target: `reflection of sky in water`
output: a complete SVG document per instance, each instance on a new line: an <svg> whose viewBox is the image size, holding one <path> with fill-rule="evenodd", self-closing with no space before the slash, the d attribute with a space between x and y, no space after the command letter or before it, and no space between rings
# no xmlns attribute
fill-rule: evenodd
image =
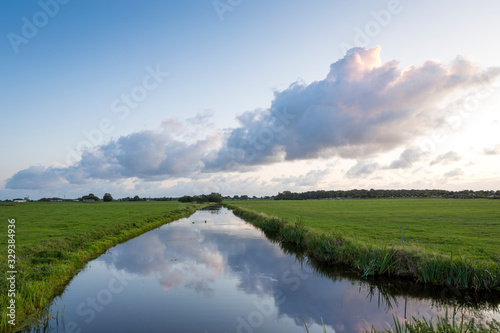
<svg viewBox="0 0 500 333"><path fill-rule="evenodd" d="M293 256L284 254L277 244L271 243L256 229L224 209L218 214L201 210L192 216L161 227L115 247L91 263L70 284L62 296L52 307L53 314L64 307L64 319L56 328L56 320L52 320L50 331L69 332L282 332L305 332L302 319L306 321L311 332L320 332L321 316L331 332L359 332L373 324L379 328L386 327L394 313L403 318L406 298L394 297L389 304L385 298L379 299L377 289L371 297L368 285L342 278L333 281L316 273L307 265L302 266ZM444 311L431 305L432 301L421 301L408 297L406 304L407 316L434 316Z"/></svg>

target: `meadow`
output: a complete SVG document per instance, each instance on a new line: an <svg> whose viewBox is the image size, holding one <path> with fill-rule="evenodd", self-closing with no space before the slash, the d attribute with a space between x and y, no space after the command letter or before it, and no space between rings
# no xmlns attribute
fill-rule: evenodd
<svg viewBox="0 0 500 333"><path fill-rule="evenodd" d="M0 203L0 208L4 237L0 237L0 248L5 250L4 255L0 256L0 303L2 311L0 331L5 332L16 330L28 323L32 325L34 319L41 317L54 297L61 293L74 275L90 260L98 256L111 247L171 221L190 215L203 206L176 202L144 202L97 202L93 203L71 202L48 202ZM16 325L12 326L7 321L7 305L10 300L8 294L7 271L12 270L7 267L8 220L15 219L15 238L16 302Z"/></svg>
<svg viewBox="0 0 500 333"><path fill-rule="evenodd" d="M453 285L461 287L479 289L500 289L500 200L476 199L414 199L324 200L288 201L283 200L269 201L227 201L228 208L236 208L235 213L285 242L297 244L305 248L308 255L320 261L345 264L358 270L365 276L383 274L409 277L425 283L440 285Z"/></svg>
<svg viewBox="0 0 500 333"><path fill-rule="evenodd" d="M296 201L242 201L234 202L237 206L292 220L301 216L307 228L326 233L335 233L368 244L402 247L400 227L402 227L405 247L432 254L436 253L444 256L465 257L473 260L500 261L500 200L477 199L473 200L447 199L372 199L368 200L318 200Z"/></svg>

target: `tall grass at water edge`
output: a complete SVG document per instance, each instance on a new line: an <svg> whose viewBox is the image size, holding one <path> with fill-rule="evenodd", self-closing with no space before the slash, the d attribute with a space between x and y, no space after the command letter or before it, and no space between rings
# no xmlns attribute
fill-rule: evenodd
<svg viewBox="0 0 500 333"><path fill-rule="evenodd" d="M487 333L500 332L500 322L493 320L486 324L476 324L474 318L467 322L464 319L463 313L460 319L456 316L458 315L455 309L450 317L447 310L443 317L438 317L435 322L432 318L428 320L427 318L418 319L414 317L407 321L402 323L397 316L393 315L393 326L383 330L378 330L372 326L371 330L365 332L370 333L468 333ZM322 318L321 318L324 333L328 332ZM310 333L310 332L304 320L303 320L306 331Z"/></svg>
<svg viewBox="0 0 500 333"><path fill-rule="evenodd" d="M455 309L450 317L447 310L444 317L437 317L436 320L423 318L419 319L413 317L409 320L405 322L400 322L398 318L393 314L393 327L383 330L376 330L373 326L369 333L436 333L440 332L447 333L487 333L500 332L500 324L498 321L494 320L486 324L481 323L476 324L474 318L469 321L464 321L464 316L462 313L460 320Z"/></svg>

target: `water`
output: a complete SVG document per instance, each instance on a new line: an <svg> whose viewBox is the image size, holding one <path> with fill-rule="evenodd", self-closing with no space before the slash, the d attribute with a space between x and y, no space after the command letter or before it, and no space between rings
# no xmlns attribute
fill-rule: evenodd
<svg viewBox="0 0 500 333"><path fill-rule="evenodd" d="M85 332L305 332L303 319L311 332L323 332L321 320L325 323L328 332L360 332L371 327L384 328L393 321L393 314L400 318L442 315L446 309L457 305L469 315L500 319L498 301L486 295L476 297L488 299L479 303L462 291L447 289L425 289L412 283L393 285L380 282L376 285L360 279L348 271L334 271L330 268L320 269L300 259L300 255L288 254L277 244L269 241L259 230L223 208L219 210L202 210L187 218L170 223L110 249L107 253L92 261L69 284L62 295L53 302L50 311L52 315L46 326L38 331L76 333Z"/></svg>

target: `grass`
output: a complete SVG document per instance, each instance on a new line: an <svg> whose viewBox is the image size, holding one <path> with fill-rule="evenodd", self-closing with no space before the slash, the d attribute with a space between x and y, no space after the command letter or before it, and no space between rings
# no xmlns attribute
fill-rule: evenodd
<svg viewBox="0 0 500 333"><path fill-rule="evenodd" d="M427 320L426 318L418 319L414 317L407 321L408 322L401 323L397 317L393 315L394 329L390 328L380 331L372 327L370 333L435 333L439 332L454 333L477 333L500 332L500 323L495 320L485 324L476 324L474 319L472 319L468 322L464 322L464 318L463 313L460 319L457 316L456 310L454 310L452 316L450 317L447 310L444 317L438 317L435 322L433 319Z"/></svg>
<svg viewBox="0 0 500 333"><path fill-rule="evenodd" d="M366 249L361 255L357 262L357 268L362 271L364 277L376 275L381 274L389 274L391 270L401 259L393 259L394 255L396 254L396 250L387 249L387 247L383 247L380 251L375 251L370 249Z"/></svg>
<svg viewBox="0 0 500 333"><path fill-rule="evenodd" d="M308 255L316 260L332 264L344 264L360 271L363 276L390 275L409 277L428 284L457 286L462 288L500 290L500 201L483 199L463 200L429 199L379 199L374 200L266 201L236 201L226 203L236 214L260 227L270 236L276 237L283 242L294 243L304 249ZM401 240L400 226L404 237L404 250Z"/></svg>
<svg viewBox="0 0 500 333"><path fill-rule="evenodd" d="M366 243L377 245L402 246L401 241L400 227L403 227L405 248L414 249L431 254L435 253L457 257L464 256L473 260L487 260L500 261L500 200L476 199L470 200L448 199L372 199L370 200L322 200L292 201L241 201L227 202L230 204L292 221L299 216L303 218L307 228L326 233L334 233Z"/></svg>
<svg viewBox="0 0 500 333"><path fill-rule="evenodd" d="M401 323L397 317L393 315L394 330L392 327L384 330L376 330L372 325L372 329L367 333L467 333L483 333L500 332L500 323L495 320L485 324L481 323L476 325L474 318L465 323L463 314L459 320L455 309L451 317L450 317L447 310L444 317L438 317L435 322L432 318L428 321L426 318L418 319L414 317L407 321L408 322ZM322 318L321 318L323 330L324 333L328 332ZM304 320L302 318L307 333L311 333L310 332Z"/></svg>
<svg viewBox="0 0 500 333"><path fill-rule="evenodd" d="M323 319L321 316L322 325L323 329L323 333L327 333L325 325L323 321ZM302 320L304 324L305 328L307 332L308 333L310 333L306 324L305 320L302 317Z"/></svg>
<svg viewBox="0 0 500 333"><path fill-rule="evenodd" d="M91 203L57 202L52 203L30 202L28 203L0 203L0 207L4 236L0 238L0 248L7 249L7 219L15 219L16 280L16 326L14 327L7 322L6 308L10 299L7 295L8 286L7 279L7 254L0 256L0 302L2 314L0 321L0 332L9 332L20 328L27 323L34 324L32 320L46 314L49 303L60 293L75 274L84 267L85 263L103 253L111 247L171 221L190 215L201 206L176 202L101 202Z"/></svg>

